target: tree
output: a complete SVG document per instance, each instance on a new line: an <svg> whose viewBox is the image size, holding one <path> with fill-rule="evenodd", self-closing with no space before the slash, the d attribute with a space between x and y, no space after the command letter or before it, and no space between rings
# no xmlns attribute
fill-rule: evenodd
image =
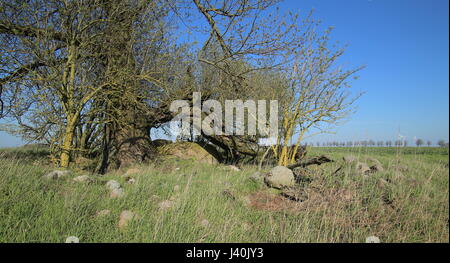
<svg viewBox="0 0 450 263"><path fill-rule="evenodd" d="M55 0L55 1L34 1L25 5L20 1L2 2L0 8L0 48L2 55L2 71L0 83L3 88L7 116L16 120L20 127L14 131L27 139L37 141L47 141L59 156L59 164L63 167L67 167L75 152L103 148L107 157L114 151L120 164L126 163L126 152L134 148L129 144L136 144L137 138L142 138L146 143L149 139L148 132L149 127L156 126L170 118L167 106L160 102L162 98L171 99L175 97L167 80L169 74L176 79L177 74L172 70L176 64L179 70L183 62L174 63L178 52L173 49L165 32L166 25L163 21L169 7L148 1L104 1L100 0L72 1ZM132 156L143 156L138 148ZM176 54L167 59L169 54Z"/></svg>
<svg viewBox="0 0 450 263"><path fill-rule="evenodd" d="M299 49L290 73L290 78L285 101L283 99L280 135L279 139L277 143L277 147L282 147L282 151L279 160L279 165L286 165L292 163L297 150L306 132L312 128L316 128L320 130L324 129L324 124L335 124L351 112L351 106L358 97L350 97L346 89L349 87L348 81L360 68L344 71L342 70L334 71L333 66L338 58L345 52L341 49L334 51L327 48L329 31L325 31L324 36L320 36L315 33L308 34L304 40L305 45ZM292 144L296 146L289 152L287 146L292 140L295 134L298 139Z"/></svg>
<svg viewBox="0 0 450 263"><path fill-rule="evenodd" d="M445 147L446 145L445 141L443 140L439 140L437 143L437 145L441 147Z"/></svg>
<svg viewBox="0 0 450 263"><path fill-rule="evenodd" d="M417 147L419 147L424 144L423 140L421 139L417 139L415 143L416 143Z"/></svg>
<svg viewBox="0 0 450 263"><path fill-rule="evenodd" d="M385 143L387 147L391 147L392 145L392 141L389 140L385 142Z"/></svg>
<svg viewBox="0 0 450 263"><path fill-rule="evenodd" d="M269 14L278 1L256 0L195 0L191 1L103 0L70 1L64 0L45 1L41 0L27 1L12 0L0 2L0 74L1 116L17 121L17 127L8 130L30 141L45 142L50 145L54 159L63 167L68 167L71 161L80 156L98 159L97 171L104 173L109 166L119 167L146 160L152 155L150 130L164 126L175 115L170 110L170 102L177 98L190 100L193 91L202 91L206 99L213 98L222 102L226 99L271 99L280 101L279 137L276 144L270 147L278 162L285 165L296 161L306 133L313 128L323 131L352 112L352 103L359 97L349 95L350 80L360 68L345 70L336 64L345 50L329 45L329 29L321 33L318 23L308 16L301 21L297 14L287 15ZM247 136L236 135L210 136L203 133L196 139L223 151L228 162L241 160L243 156L257 157L259 139L263 135ZM179 32L177 26L195 18L197 26L189 28L206 34L206 40L199 48L184 38L178 39L173 35Z"/></svg>
<svg viewBox="0 0 450 263"><path fill-rule="evenodd" d="M429 139L427 142L427 146L429 147L433 144L432 143Z"/></svg>

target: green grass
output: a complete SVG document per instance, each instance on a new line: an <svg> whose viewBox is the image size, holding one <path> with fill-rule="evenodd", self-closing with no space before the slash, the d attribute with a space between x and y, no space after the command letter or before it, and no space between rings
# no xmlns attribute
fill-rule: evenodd
<svg viewBox="0 0 450 263"><path fill-rule="evenodd" d="M230 171L224 166L213 166L172 159L138 167L140 172L132 176L138 181L134 184L127 184L123 175L126 171L118 171L102 176L94 175L98 183L87 184L74 182L71 178L84 172L76 170L70 177L59 180L46 180L40 177L54 168L37 161L45 156L41 149L0 150L0 242L63 242L69 236L78 236L81 242L364 242L366 237L373 235L378 236L382 242L449 242L449 196L448 155L447 149L423 148L419 154L411 147L399 152L394 148L318 148L310 149L310 155L327 154L337 162L309 168L308 176L313 180L303 186L309 198L301 203L284 200L262 184L248 179L257 169L252 166L245 166L241 172ZM354 175L352 166L345 167L339 175L331 175L342 164L341 157L352 153L362 161L370 162L367 157L377 158L387 170L365 177ZM126 196L119 199L110 199L108 190L103 183L111 179L119 181L124 188ZM140 215L124 230L118 230L119 213L124 210L130 210ZM166 210L159 210L158 202L174 199L174 206ZM409 166L409 172L399 172L392 168L399 163ZM111 209L110 215L95 218L96 210ZM223 195L224 190L231 192L235 199ZM206 227L200 223L205 219L211 223ZM180 186L180 191L173 191L176 185ZM382 179L390 182L383 185Z"/></svg>

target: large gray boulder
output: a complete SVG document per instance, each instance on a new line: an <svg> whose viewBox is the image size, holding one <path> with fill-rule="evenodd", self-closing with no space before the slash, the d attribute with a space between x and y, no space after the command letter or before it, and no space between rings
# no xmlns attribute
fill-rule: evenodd
<svg viewBox="0 0 450 263"><path fill-rule="evenodd" d="M280 189L288 187L291 187L295 185L295 178L293 173L292 170L291 170L284 166L277 166L272 169L267 175L264 179L265 183L270 187Z"/></svg>

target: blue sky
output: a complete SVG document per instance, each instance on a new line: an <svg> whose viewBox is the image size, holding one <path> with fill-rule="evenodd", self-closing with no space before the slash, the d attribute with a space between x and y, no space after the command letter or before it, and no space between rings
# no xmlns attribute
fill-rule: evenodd
<svg viewBox="0 0 450 263"><path fill-rule="evenodd" d="M324 26L333 26L332 40L350 45L341 63L349 66L366 65L365 69L359 73L360 78L353 85L354 90L366 92L357 103L357 112L347 121L335 129L335 133L316 136L307 140L313 142L359 140L371 139L376 140L395 140L399 132L412 144L414 137L435 142L440 139L448 141L449 137L449 35L448 0L287 0L281 4L281 11L300 11L305 15L314 7L314 17L321 19ZM22 143L18 139L0 132L0 147L13 146Z"/></svg>
<svg viewBox="0 0 450 263"><path fill-rule="evenodd" d="M329 0L287 0L283 6L292 10L307 10L314 8L314 16L321 19L324 25L334 26L333 39L349 46L343 61L346 65L366 65L365 69L359 73L360 79L354 82L353 89L366 92L357 104L357 112L346 122L334 130L337 133L317 136L308 140L312 142L321 141L339 141L371 139L376 140L395 140L399 131L412 145L414 137L435 142L440 139L449 140L449 69L448 0L347 0L343 1Z"/></svg>

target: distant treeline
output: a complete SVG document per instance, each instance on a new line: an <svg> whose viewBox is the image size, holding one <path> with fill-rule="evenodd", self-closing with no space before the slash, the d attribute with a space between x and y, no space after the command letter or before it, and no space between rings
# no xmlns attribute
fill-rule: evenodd
<svg viewBox="0 0 450 263"><path fill-rule="evenodd" d="M408 142L404 140L399 140L393 141L389 140L385 141L364 140L362 141L354 141L340 142L336 141L330 142L325 142L307 143L308 146L324 147L376 147L374 146L381 147L404 147L408 146ZM449 142L445 142L444 140L440 140L433 144L433 142L429 140L425 141L421 139L417 139L414 143L416 147L425 146L429 146L427 147L434 146L445 147L449 147Z"/></svg>

